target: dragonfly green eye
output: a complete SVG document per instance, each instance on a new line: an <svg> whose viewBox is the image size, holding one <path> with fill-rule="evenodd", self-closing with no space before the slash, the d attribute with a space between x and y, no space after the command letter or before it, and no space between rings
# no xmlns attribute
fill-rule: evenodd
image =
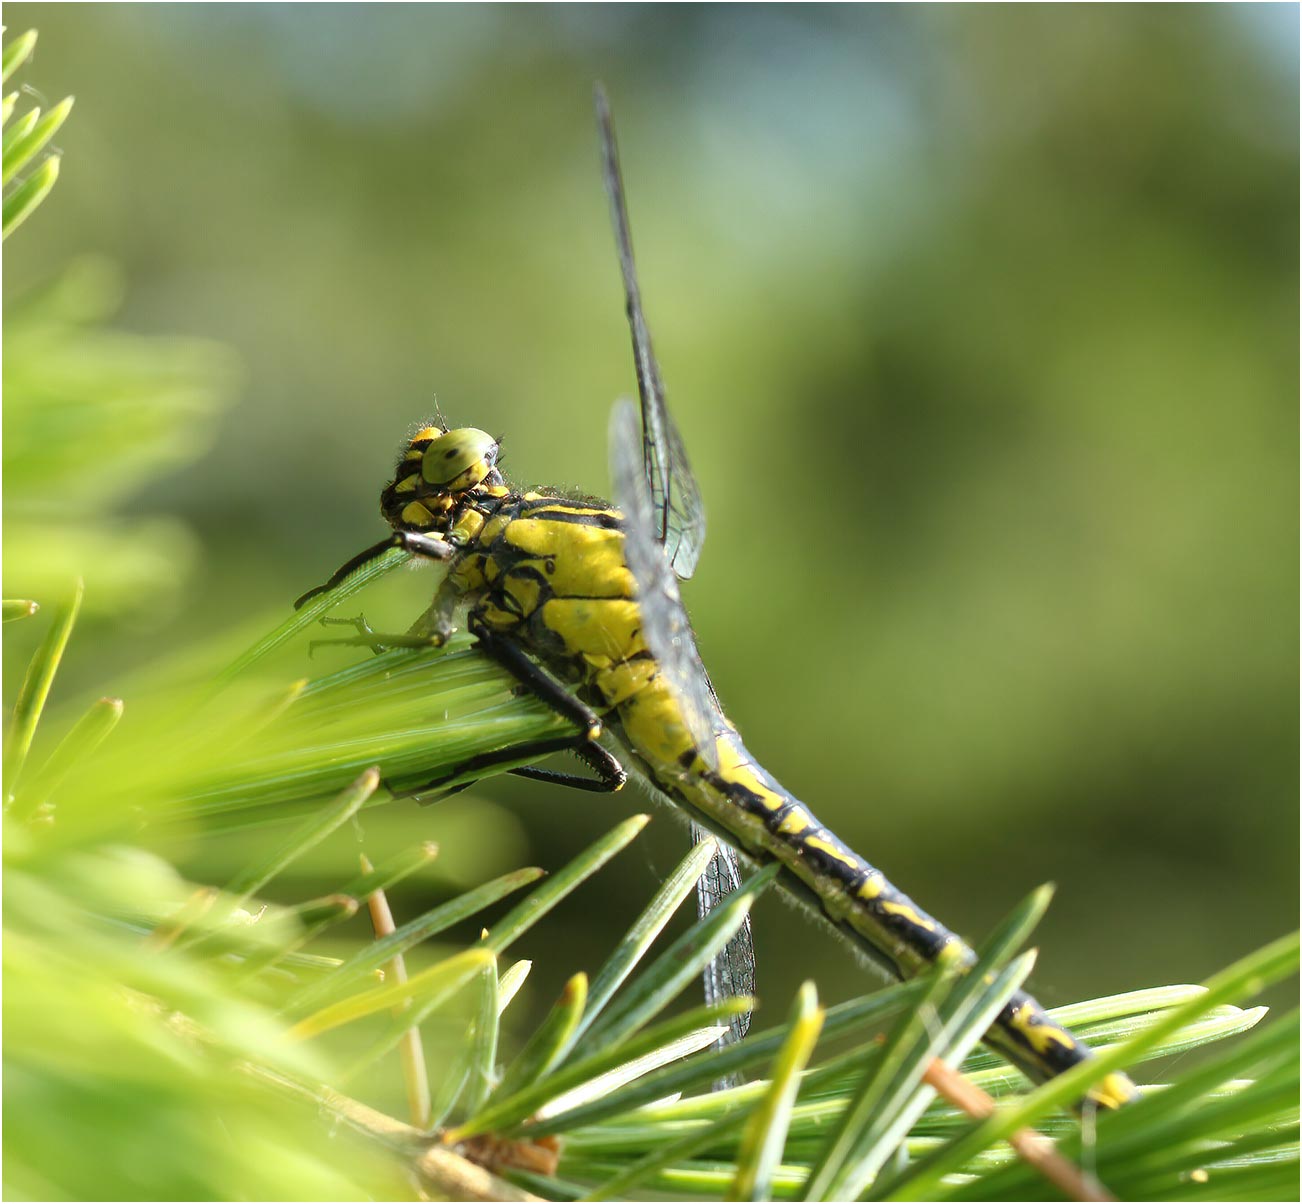
<svg viewBox="0 0 1302 1204"><path fill-rule="evenodd" d="M486 478L494 469L498 453L498 442L485 432L474 428L459 428L447 432L429 444L423 455L421 474L426 483L443 490L458 492L472 488Z"/></svg>

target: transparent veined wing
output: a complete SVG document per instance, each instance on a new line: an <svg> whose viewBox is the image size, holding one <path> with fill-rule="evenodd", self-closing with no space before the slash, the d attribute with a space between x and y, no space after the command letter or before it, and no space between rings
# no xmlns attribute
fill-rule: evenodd
<svg viewBox="0 0 1302 1204"><path fill-rule="evenodd" d="M720 954L704 970L705 1002L711 1004L738 996L754 996L756 986L756 971L751 922L749 914L738 931ZM741 884L740 867L735 853L727 844L719 843L718 850L697 883L698 913L703 916L722 904ZM739 1041L749 1029L750 1012L730 1017L730 1040ZM698 844L712 835L706 830L692 823L692 837Z"/></svg>
<svg viewBox="0 0 1302 1204"><path fill-rule="evenodd" d="M598 86L596 102L602 146L605 183L612 213L634 353L638 387L641 402L643 471L649 488L653 530L678 578L687 579L695 572L705 535L705 516L700 494L680 435L666 405L663 385L642 306L615 135L604 91Z"/></svg>
<svg viewBox="0 0 1302 1204"><path fill-rule="evenodd" d="M624 514L625 560L636 582L643 637L658 667L675 695L694 744L704 762L717 770L715 743L716 710L713 689L697 653L691 628L666 551L653 527L650 492L642 467L637 416L632 401L622 400L616 403L611 419L610 452L614 500ZM755 959L750 917L727 944L702 972L707 1004L755 992ZM721 841L697 884L698 915L704 917L740 886L740 869L735 851ZM733 1017L719 1047L742 1038L750 1025L749 1013ZM693 823L693 837L698 843L709 834ZM723 1079L715 1088L733 1087L743 1080Z"/></svg>
<svg viewBox="0 0 1302 1204"><path fill-rule="evenodd" d="M668 411L659 369L643 310L612 117L603 88L596 87L596 102L606 189L612 213L641 404L640 450L638 425L630 402L617 403L611 422L610 452L615 500L626 515L625 558L639 588L644 638L676 695L696 747L709 768L717 768L714 738L717 706L712 685L696 650L694 637L674 579L689 579L698 564L706 529L704 509L679 431ZM750 916L729 943L702 971L706 1003L755 994L755 959ZM736 852L721 842L697 885L698 914L704 917L740 885L741 875ZM731 1018L729 1032L719 1045L742 1039L750 1025L748 1013ZM744 1079L739 1076L716 1083L716 1088L735 1086ZM699 843L708 833L693 823L693 838Z"/></svg>
<svg viewBox="0 0 1302 1204"><path fill-rule="evenodd" d="M690 623L680 597L676 579L654 524L654 512L644 468L638 418L632 402L623 399L615 404L610 423L610 458L614 500L624 516L625 561L637 584L643 639L679 703L687 729L701 757L711 769L717 768L715 741L716 716L712 687L698 655Z"/></svg>

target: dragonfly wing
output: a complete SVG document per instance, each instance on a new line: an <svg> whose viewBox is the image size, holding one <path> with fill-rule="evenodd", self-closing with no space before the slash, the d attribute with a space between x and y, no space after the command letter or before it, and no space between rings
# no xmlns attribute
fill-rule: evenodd
<svg viewBox="0 0 1302 1204"><path fill-rule="evenodd" d="M666 405L663 384L643 310L613 124L604 92L598 87L596 101L603 156L605 182L612 213L632 341L641 406L643 470L648 483L653 530L677 576L685 580L694 573L705 537L705 515L700 495L681 437Z"/></svg>
<svg viewBox="0 0 1302 1204"><path fill-rule="evenodd" d="M699 490L677 427L665 406L662 391L657 391L650 406L643 398L643 415L646 471L651 490L653 506L659 509L659 524L664 533L662 541L666 554L677 576L682 580L691 577L698 564L705 535L705 513ZM658 428L662 432L658 435L651 434Z"/></svg>
<svg viewBox="0 0 1302 1204"><path fill-rule="evenodd" d="M625 559L637 583L644 640L675 693L697 751L709 767L716 770L715 733L718 711L712 685L697 653L693 634L674 579L689 579L698 564L706 529L704 506L682 439L666 405L664 389L642 305L614 129L604 91L598 85L596 103L602 145L605 182L614 225L641 404L641 432L631 402L618 402L611 419L610 450L615 500L625 515ZM703 971L706 1003L754 993L755 961L749 915L731 941ZM721 842L697 885L699 914L703 917L739 887L740 872L735 851ZM741 1040L749 1027L750 1015L732 1017L729 1033L719 1044ZM693 836L698 842L709 835L693 823ZM723 1080L715 1088L736 1085Z"/></svg>
<svg viewBox="0 0 1302 1204"><path fill-rule="evenodd" d="M712 1005L737 996L754 996L756 984L756 967L750 915L720 953L703 970L705 1002ZM741 875L736 853L727 843L718 842L716 853L697 882L698 916L705 917L740 887ZM729 1024L730 1032L719 1044L741 1041L750 1027L751 1012L731 1017ZM711 833L693 823L692 838L698 843L711 838Z"/></svg>
<svg viewBox="0 0 1302 1204"><path fill-rule="evenodd" d="M698 655L691 627L668 559L654 527L653 508L642 464L642 444L636 412L630 401L617 402L611 418L610 453L614 499L624 516L625 560L636 582L643 639L678 701L685 723L700 756L712 768L718 768L715 747L716 716L711 685Z"/></svg>

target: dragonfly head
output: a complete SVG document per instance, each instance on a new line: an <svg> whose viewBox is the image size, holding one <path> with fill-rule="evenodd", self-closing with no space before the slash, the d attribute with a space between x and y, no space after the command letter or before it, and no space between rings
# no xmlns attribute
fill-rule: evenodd
<svg viewBox="0 0 1302 1204"><path fill-rule="evenodd" d="M431 425L423 428L415 434L399 456L394 479L381 494L381 509L385 518L396 530L445 531L465 494L479 486L503 484L496 466L499 450L498 441L483 431L473 428L444 429Z"/></svg>

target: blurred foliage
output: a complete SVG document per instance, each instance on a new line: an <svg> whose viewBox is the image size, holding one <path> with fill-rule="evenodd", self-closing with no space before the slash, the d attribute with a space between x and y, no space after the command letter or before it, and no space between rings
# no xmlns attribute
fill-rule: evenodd
<svg viewBox="0 0 1302 1204"><path fill-rule="evenodd" d="M309 1050L286 1043L274 1011L242 990L228 957L151 949L141 938L140 923L157 923L183 907L193 890L169 865L139 848L112 845L70 850L6 824L4 877L5 1191L7 1199L105 1199L358 1198L365 1190L399 1191L401 1180L364 1150L322 1141L320 1119L309 1110L297 1114L247 1076L232 1072L234 1062L251 1057L280 1071L317 1077L328 1063ZM258 932L233 934L234 945L258 946Z"/></svg>
<svg viewBox="0 0 1302 1204"><path fill-rule="evenodd" d="M103 326L120 304L123 289L120 271L104 260L87 258L76 261L45 289L6 310L4 368L5 581L11 591L46 597L80 574L88 580L91 613L119 615L147 610L151 626L174 607L197 554L192 534L174 515L119 516L122 501L160 471L192 462L205 452L215 414L231 401L234 361L228 350L200 340L135 335ZM93 531L93 554L88 555L87 541Z"/></svg>
<svg viewBox="0 0 1302 1204"><path fill-rule="evenodd" d="M2 178L5 191L3 206L3 237L6 238L28 218L49 194L58 176L59 160L57 153L44 153L72 109L72 97L66 98L43 115L39 106L25 107L19 114L19 91L4 92L0 125L4 125ZM6 90L17 71L29 60L36 46L37 32L30 30L6 43L2 68L3 83ZM18 178L27 168L31 169L24 178Z"/></svg>

